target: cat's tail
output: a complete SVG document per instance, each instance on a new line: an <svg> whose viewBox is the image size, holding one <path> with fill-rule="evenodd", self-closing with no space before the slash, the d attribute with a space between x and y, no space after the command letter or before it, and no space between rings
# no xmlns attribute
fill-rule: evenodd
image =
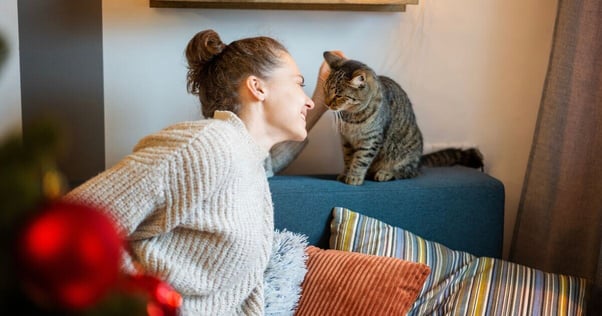
<svg viewBox="0 0 602 316"><path fill-rule="evenodd" d="M436 151L422 156L421 159L421 165L429 167L438 167L458 165L484 170L484 162L482 153L478 149L473 147L473 148L464 149L456 148L449 148Z"/></svg>

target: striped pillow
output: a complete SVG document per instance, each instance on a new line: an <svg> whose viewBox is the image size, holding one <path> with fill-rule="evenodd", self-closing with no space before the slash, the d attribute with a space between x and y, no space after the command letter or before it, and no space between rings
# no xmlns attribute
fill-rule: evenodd
<svg viewBox="0 0 602 316"><path fill-rule="evenodd" d="M330 248L367 254L391 257L422 263L431 267L431 272L419 296L407 315L583 315L585 310L586 280L581 278L544 272L524 266L494 258L476 257L465 252L452 250L438 243L429 241L402 229L344 208L333 208L333 218L331 224Z"/></svg>
<svg viewBox="0 0 602 316"><path fill-rule="evenodd" d="M357 316L405 315L416 299L430 270L428 266L395 258L368 255L350 252L333 250L324 250L310 245L306 250L308 255L307 266L307 272L303 281L301 297L295 315L300 316L330 316L335 315L348 316L359 315Z"/></svg>

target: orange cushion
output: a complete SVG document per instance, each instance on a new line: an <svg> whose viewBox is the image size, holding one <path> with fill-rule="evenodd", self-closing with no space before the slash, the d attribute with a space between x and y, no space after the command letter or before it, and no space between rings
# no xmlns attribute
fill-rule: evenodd
<svg viewBox="0 0 602 316"><path fill-rule="evenodd" d="M416 300L430 271L428 266L420 263L412 262L390 257L385 257L338 250L325 250L312 246L308 246L306 251L308 255L307 270L302 286L302 291L295 315L299 316L340 315L405 315Z"/></svg>

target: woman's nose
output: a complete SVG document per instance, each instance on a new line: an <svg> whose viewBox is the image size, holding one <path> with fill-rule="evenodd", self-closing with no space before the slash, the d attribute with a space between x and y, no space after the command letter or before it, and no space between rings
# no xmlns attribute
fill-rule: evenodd
<svg viewBox="0 0 602 316"><path fill-rule="evenodd" d="M314 108L315 106L315 104L313 100L306 95L306 104L305 104L310 110Z"/></svg>

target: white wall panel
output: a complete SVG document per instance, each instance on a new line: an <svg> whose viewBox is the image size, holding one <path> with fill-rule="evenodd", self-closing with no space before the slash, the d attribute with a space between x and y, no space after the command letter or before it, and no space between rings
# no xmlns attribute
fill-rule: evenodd
<svg viewBox="0 0 602 316"><path fill-rule="evenodd" d="M103 5L105 92L106 160L109 166L128 153L140 137L180 120L192 120L199 117L198 100L186 93L184 48L187 42L197 31L209 28L215 29L226 43L247 36L266 35L275 37L287 46L306 78L308 94L312 93L323 50L341 49L349 56L371 65L377 72L394 78L406 89L412 101L426 142L434 144L449 143L476 144L484 151L487 172L504 182L506 189L506 246L511 236L548 61L557 1L537 0L533 1L423 0L417 5L409 5L405 13L321 11L224 10L210 9L150 9L146 0L104 0ZM337 173L342 165L338 139L331 115L327 114L310 134L310 145L285 172L292 174Z"/></svg>
<svg viewBox="0 0 602 316"><path fill-rule="evenodd" d="M0 3L0 33L9 47L8 56L0 70L0 137L10 132L20 132L21 128L21 91L20 86L19 63L18 21L17 0L2 0Z"/></svg>

